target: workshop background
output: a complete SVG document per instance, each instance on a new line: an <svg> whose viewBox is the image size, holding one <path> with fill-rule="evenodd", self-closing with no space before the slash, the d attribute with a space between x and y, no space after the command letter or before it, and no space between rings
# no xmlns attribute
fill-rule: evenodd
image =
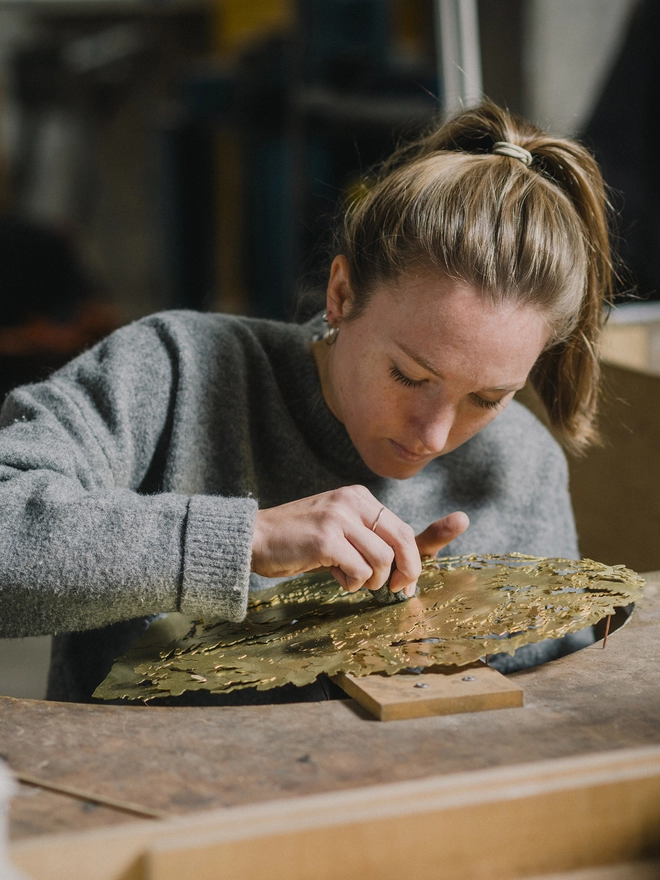
<svg viewBox="0 0 660 880"><path fill-rule="evenodd" d="M399 138L423 127L445 110L450 92L441 56L438 15L443 0L0 0L0 396L19 383L39 379L120 324L165 308L210 309L288 319L317 307L333 219L341 205L359 196L364 173L388 154ZM619 281L618 300L642 300L619 308L607 343L609 356L655 382L660 366L660 232L660 113L660 5L652 0L478 0L471 26L477 48L466 90L475 98L480 92L558 133L581 136L602 162L618 215L617 249L628 268ZM43 698L50 639L0 640L0 694Z"/></svg>

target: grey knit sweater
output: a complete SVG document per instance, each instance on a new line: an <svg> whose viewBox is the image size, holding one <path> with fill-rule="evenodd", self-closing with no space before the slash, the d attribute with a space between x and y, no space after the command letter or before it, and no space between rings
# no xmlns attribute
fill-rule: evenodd
<svg viewBox="0 0 660 880"><path fill-rule="evenodd" d="M123 328L42 383L18 389L9 396L2 411L0 437L0 635L5 637L93 630L72 654L70 635L56 639L53 697L84 698L141 630L148 616L175 610L235 621L244 617L249 589L265 585L250 574L251 540L257 506L269 507L351 483L364 483L379 500L418 530L457 508L469 514L472 526L446 550L450 553L519 551L536 555L577 555L576 536L567 488L567 470L563 454L545 429L526 409L514 403L473 439L405 481L378 478L361 460L345 430L325 406L309 344L319 319L302 326L208 314L173 312L159 314Z"/></svg>

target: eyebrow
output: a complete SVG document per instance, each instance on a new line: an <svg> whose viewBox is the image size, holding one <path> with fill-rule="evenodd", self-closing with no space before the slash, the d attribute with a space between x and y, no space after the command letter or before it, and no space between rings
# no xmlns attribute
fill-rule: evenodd
<svg viewBox="0 0 660 880"><path fill-rule="evenodd" d="M405 345L401 343L397 343L397 347L401 350L410 358L423 368L432 373L439 378L443 378L441 373L428 361L420 355L416 354Z"/></svg>
<svg viewBox="0 0 660 880"><path fill-rule="evenodd" d="M398 348L405 354L423 368L430 372L437 377L441 379L443 378L442 374L428 361L422 356L415 353L405 345L401 343L396 343ZM508 393L520 390L525 386L516 384L511 386L494 387L481 389L482 391L490 393L493 392L501 392Z"/></svg>

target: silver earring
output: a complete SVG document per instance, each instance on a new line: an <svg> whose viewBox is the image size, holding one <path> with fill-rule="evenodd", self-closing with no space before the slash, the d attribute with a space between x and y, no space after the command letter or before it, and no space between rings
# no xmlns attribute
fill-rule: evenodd
<svg viewBox="0 0 660 880"><path fill-rule="evenodd" d="M336 341L337 336L339 331L339 326L333 325L329 325L323 337L327 345L329 346L333 345ZM323 314L322 318L325 323L329 323L327 312Z"/></svg>
<svg viewBox="0 0 660 880"><path fill-rule="evenodd" d="M325 334L324 335L324 339L327 345L329 346L333 345L336 341L339 331L339 326L329 326Z"/></svg>

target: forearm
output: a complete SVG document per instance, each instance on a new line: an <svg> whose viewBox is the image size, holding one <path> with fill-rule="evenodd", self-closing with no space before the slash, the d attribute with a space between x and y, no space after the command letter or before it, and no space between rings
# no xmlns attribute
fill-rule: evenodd
<svg viewBox="0 0 660 880"><path fill-rule="evenodd" d="M185 496L171 493L147 496L123 489L87 492L56 475L24 474L0 485L0 637L13 637L96 628L124 619L176 610L228 619L239 619L244 615L248 591L251 533L256 503L250 499L228 499L215 496Z"/></svg>

